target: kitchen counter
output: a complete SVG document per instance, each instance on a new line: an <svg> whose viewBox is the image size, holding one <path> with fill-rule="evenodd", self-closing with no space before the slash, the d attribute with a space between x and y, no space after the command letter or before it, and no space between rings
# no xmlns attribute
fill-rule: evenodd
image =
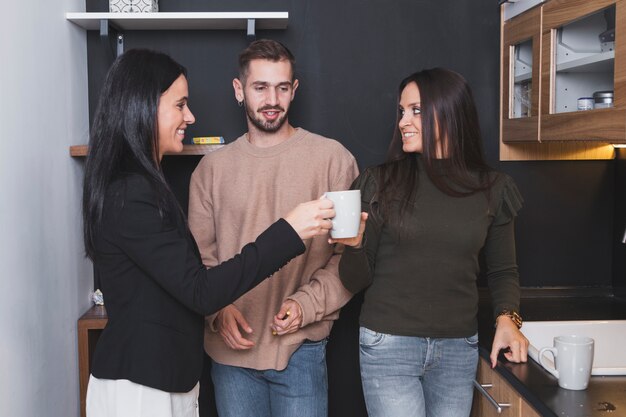
<svg viewBox="0 0 626 417"><path fill-rule="evenodd" d="M573 391L560 388L556 379L531 358L524 364L510 363L500 355L496 371L516 389L527 402L535 408L538 413L546 417L565 417L626 416L626 376L592 376L588 389L581 391ZM626 299L607 296L571 297L544 297L522 298L520 313L525 320L532 321L580 320L618 320L626 319ZM493 320L489 300L485 300L480 303L479 314L480 356L488 359L493 338Z"/></svg>

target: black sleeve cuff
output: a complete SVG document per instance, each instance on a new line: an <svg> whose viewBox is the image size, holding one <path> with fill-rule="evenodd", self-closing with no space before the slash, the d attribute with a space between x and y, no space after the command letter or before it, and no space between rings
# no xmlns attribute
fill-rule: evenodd
<svg viewBox="0 0 626 417"><path fill-rule="evenodd" d="M359 292L369 285L369 281L368 278L370 274L366 252L364 247L355 248L346 245L339 264L339 274L342 284L347 290L353 294L355 294Z"/></svg>
<svg viewBox="0 0 626 417"><path fill-rule="evenodd" d="M287 221L281 218L274 223L259 235L255 242L259 252L261 262L260 266L265 276L269 276L277 270L287 264L290 260L303 253L306 248L299 236Z"/></svg>

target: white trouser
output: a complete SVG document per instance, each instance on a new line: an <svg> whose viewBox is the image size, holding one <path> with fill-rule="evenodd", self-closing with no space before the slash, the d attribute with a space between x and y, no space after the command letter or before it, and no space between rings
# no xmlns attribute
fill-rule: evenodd
<svg viewBox="0 0 626 417"><path fill-rule="evenodd" d="M152 388L123 379L119 380L98 379L90 375L86 401L86 411L87 417L198 417L198 405L199 383L190 391L186 393L171 393Z"/></svg>

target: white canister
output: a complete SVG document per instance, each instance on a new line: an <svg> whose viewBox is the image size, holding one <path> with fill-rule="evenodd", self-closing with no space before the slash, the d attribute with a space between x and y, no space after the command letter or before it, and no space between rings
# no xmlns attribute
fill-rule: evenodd
<svg viewBox="0 0 626 417"><path fill-rule="evenodd" d="M577 99L577 110L580 111L590 110L594 109L594 99L591 97L582 97Z"/></svg>

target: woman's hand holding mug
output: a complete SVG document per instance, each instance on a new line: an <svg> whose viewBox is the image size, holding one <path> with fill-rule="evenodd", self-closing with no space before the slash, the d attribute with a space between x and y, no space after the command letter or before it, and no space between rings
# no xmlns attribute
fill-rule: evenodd
<svg viewBox="0 0 626 417"><path fill-rule="evenodd" d="M329 219L335 216L335 212L332 201L327 199L323 198L300 204L288 214L284 218L294 229L303 240L311 238L320 235L324 235L328 234L332 227L332 223Z"/></svg>

